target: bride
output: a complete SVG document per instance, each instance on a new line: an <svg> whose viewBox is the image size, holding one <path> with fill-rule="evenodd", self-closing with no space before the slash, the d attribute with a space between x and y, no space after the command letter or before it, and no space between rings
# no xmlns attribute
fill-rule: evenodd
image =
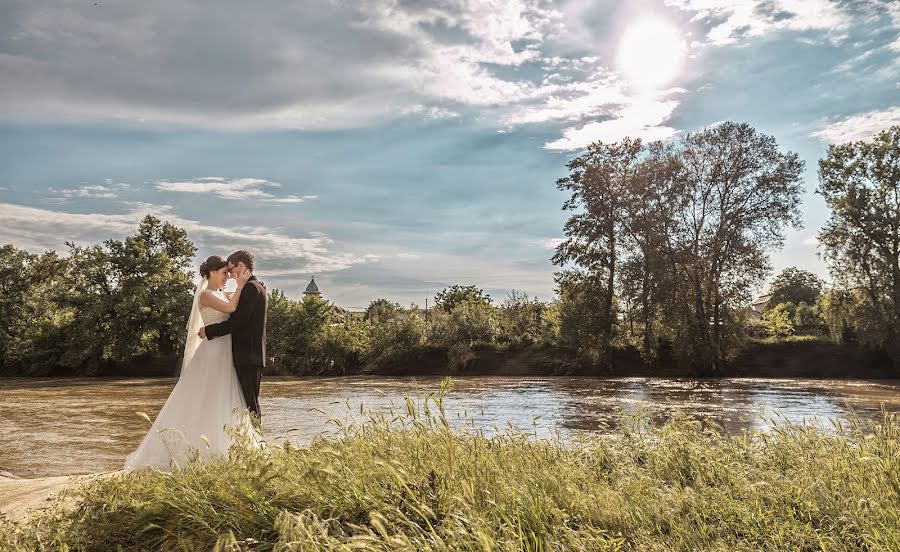
<svg viewBox="0 0 900 552"><path fill-rule="evenodd" d="M248 270L236 277L237 289L231 294L221 291L228 279L227 262L219 256L210 256L200 267L201 282L196 289L187 328L187 335L180 377L142 442L135 451L127 456L124 468L128 470L144 467L153 467L165 470L181 467L196 454L203 462L219 455L225 455L236 435L247 435L250 446L258 446L260 442L248 413L246 403L233 365L231 336L227 335L214 340L201 340L198 335L200 327L224 321L236 309L241 291L251 275Z"/></svg>

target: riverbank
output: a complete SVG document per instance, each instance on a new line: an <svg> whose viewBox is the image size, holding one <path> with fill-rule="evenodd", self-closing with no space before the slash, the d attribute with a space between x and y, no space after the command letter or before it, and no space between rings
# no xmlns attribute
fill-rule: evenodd
<svg viewBox="0 0 900 552"><path fill-rule="evenodd" d="M649 363L635 348L614 348L610 365L596 365L577 357L572 352L549 346L534 346L522 348L499 348L491 346L475 346L450 361L446 350L426 349L417 354L380 367L368 367L362 370L363 374L394 376L444 375L463 376L574 376L692 378L700 376L693 367L679 365L675 358L663 358ZM781 340L750 340L733 361L716 373L716 377L845 378L864 379L900 379L900 368L884 355L860 346L836 343L822 339L789 338Z"/></svg>
<svg viewBox="0 0 900 552"><path fill-rule="evenodd" d="M593 364L572 351L546 344L521 347L503 347L492 345L481 345L453 350L426 346L376 365L361 364L350 366L329 365L311 373L291 373L270 362L264 376L333 376L356 375L406 376L546 376L655 377L682 378L707 377L711 374L699 374L693 367L680 365L675 358L665 357L647 362L636 348L614 348L610 365ZM824 339L802 337L798 338L749 340L731 363L719 370L715 377L900 379L900 363L894 362L885 354L853 344L840 344ZM105 366L95 377L167 377L177 375L181 358L172 356L137 359L127 364ZM71 375L57 370L41 377L65 377ZM13 373L6 376L24 375Z"/></svg>
<svg viewBox="0 0 900 552"><path fill-rule="evenodd" d="M237 449L229 460L170 473L146 471L93 480L73 492L76 508L45 513L21 523L0 519L0 550L62 549L91 550L140 549L329 550L359 548L370 550L781 550L845 549L896 550L900 542L900 427L892 415L873 428L850 426L836 436L793 425L771 433L728 438L713 427L679 418L656 430L641 417L631 418L616 436L565 444L511 432L493 438L450 430L437 399L409 401L401 412L371 416L369 422L301 447L274 447L265 452Z"/></svg>
<svg viewBox="0 0 900 552"><path fill-rule="evenodd" d="M0 472L0 516L5 516L13 521L21 522L48 512L55 508L64 507L73 501L67 497L67 491L105 475L101 474L47 477L31 479L21 478L6 472Z"/></svg>

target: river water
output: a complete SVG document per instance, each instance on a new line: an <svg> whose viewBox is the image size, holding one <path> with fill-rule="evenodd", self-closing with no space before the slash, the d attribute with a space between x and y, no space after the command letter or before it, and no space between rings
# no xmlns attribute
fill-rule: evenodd
<svg viewBox="0 0 900 552"><path fill-rule="evenodd" d="M586 434L615 432L622 412L631 413L648 408L654 423L661 423L676 411L717 422L729 433L771 428L772 421L814 424L829 429L832 421L846 417L852 409L862 420L880 420L882 407L891 412L900 412L900 381L732 378L712 379L541 377L459 377L444 400L445 409L454 425L471 424L489 433L515 427L542 437L558 434L565 438ZM120 469L126 455L136 447L150 426L137 412L145 412L153 419L174 385L174 378L86 379L34 379L0 379L0 470L24 477L102 472ZM335 433L336 425L328 419L337 418L347 423L361 420L360 407L370 411L402 410L405 396L420 400L425 393L436 390L441 378L367 377L321 378L268 378L263 379L261 402L264 429L269 442L290 441L302 444L317 435Z"/></svg>

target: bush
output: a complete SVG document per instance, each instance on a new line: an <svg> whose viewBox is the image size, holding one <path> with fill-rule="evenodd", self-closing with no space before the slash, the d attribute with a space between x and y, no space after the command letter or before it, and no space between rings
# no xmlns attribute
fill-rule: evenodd
<svg viewBox="0 0 900 552"><path fill-rule="evenodd" d="M769 334L774 337L783 337L793 335L794 331L794 326L792 321L790 312L791 308L790 304L781 303L766 311L763 316Z"/></svg>
<svg viewBox="0 0 900 552"><path fill-rule="evenodd" d="M424 346L426 339L426 327L417 307L413 306L408 311L401 311L398 304L396 308L381 308L379 313L370 324L368 349L366 360L371 366L380 367L410 359Z"/></svg>

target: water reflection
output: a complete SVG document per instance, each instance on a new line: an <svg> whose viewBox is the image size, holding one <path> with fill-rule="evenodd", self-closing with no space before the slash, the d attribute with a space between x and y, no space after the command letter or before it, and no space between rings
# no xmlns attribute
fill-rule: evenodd
<svg viewBox="0 0 900 552"><path fill-rule="evenodd" d="M657 425L676 412L718 423L729 433L768 428L771 418L829 427L829 420L848 415L848 406L864 419L880 419L882 403L890 411L900 411L900 381L765 379L724 379L471 377L455 379L454 389L444 402L449 419L458 429L469 423L488 434L513 426L544 437L558 432L563 438L615 431L620 420L618 413L648 409ZM141 411L154 418L176 380L172 379L0 379L0 469L25 477L106 471L119 468L126 454L135 448L150 425L135 413ZM304 443L314 436L337 432L330 417L349 423L363 419L359 408L377 412L402 411L405 395L416 397L436 389L441 378L352 377L348 378L265 378L261 398L264 426L271 441Z"/></svg>

